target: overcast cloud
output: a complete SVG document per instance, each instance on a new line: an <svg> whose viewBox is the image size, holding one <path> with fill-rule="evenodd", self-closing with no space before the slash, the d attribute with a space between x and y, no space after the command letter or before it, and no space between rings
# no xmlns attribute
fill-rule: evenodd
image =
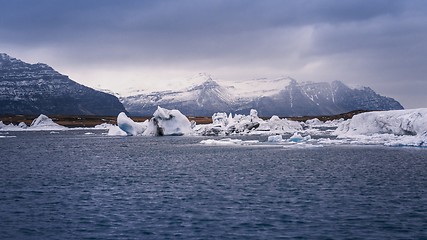
<svg viewBox="0 0 427 240"><path fill-rule="evenodd" d="M216 78L229 81L288 75L300 81L327 81L340 80L349 84L369 86L381 94L396 98L407 108L427 107L427 66L427 3L423 0L401 1L385 0L355 1L345 0L275 0L259 1L241 0L205 1L191 0L167 1L59 0L0 0L0 52L4 52L28 62L45 62L74 80L87 85L121 91L129 87L152 88L160 82L184 79L200 72L208 72Z"/></svg>

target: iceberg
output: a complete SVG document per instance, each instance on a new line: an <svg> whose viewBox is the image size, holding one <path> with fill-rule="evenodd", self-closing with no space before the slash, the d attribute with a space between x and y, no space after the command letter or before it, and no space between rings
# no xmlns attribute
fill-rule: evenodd
<svg viewBox="0 0 427 240"><path fill-rule="evenodd" d="M353 116L353 118L339 124L334 133L339 138L343 139L348 138L364 143L372 143L376 144L380 143L391 146L427 146L427 108L421 109L398 110L386 111L379 111L363 113Z"/></svg>
<svg viewBox="0 0 427 240"><path fill-rule="evenodd" d="M109 129L107 135L110 136L128 136L128 134L117 126L116 125L112 125Z"/></svg>
<svg viewBox="0 0 427 240"><path fill-rule="evenodd" d="M280 142L284 141L282 137L282 135L271 135L273 136L268 136L267 142Z"/></svg>
<svg viewBox="0 0 427 240"><path fill-rule="evenodd" d="M24 122L20 122L17 126L11 123L7 125L0 121L0 131L42 131L63 130L67 130L68 128L64 126L62 126L56 123L51 119L45 115L41 114L41 115L32 121L31 125L27 126Z"/></svg>
<svg viewBox="0 0 427 240"><path fill-rule="evenodd" d="M56 123L51 119L45 115L43 114L41 114L38 118L34 119L31 124L27 129L32 130L65 130L69 128L60 125Z"/></svg>
<svg viewBox="0 0 427 240"><path fill-rule="evenodd" d="M175 136L188 135L193 134L192 124L191 123L186 116L182 114L179 110L174 109L170 110L158 107L156 111L154 112L153 116L147 124L147 127L143 134L147 136L168 136L166 135Z"/></svg>
<svg viewBox="0 0 427 240"><path fill-rule="evenodd" d="M135 122L124 113L122 112L118 115L117 120L117 129L115 126L109 127L108 135L113 136L119 135L120 136L124 135L123 132L130 136L159 136L176 135L176 136L193 134L192 124L185 115L184 115L178 110L174 109L170 110L159 107L154 113L152 118L142 123Z"/></svg>
<svg viewBox="0 0 427 240"><path fill-rule="evenodd" d="M99 124L95 126L94 125L94 129L109 129L114 126L115 126L115 125L107 123L101 123L103 124Z"/></svg>
<svg viewBox="0 0 427 240"><path fill-rule="evenodd" d="M261 130L268 129L268 130L271 134L275 134L292 133L296 131L300 131L304 129L303 128L302 126L299 122L293 121L291 121L285 118L286 119L280 119L277 115L273 115L269 120L262 122L260 128L259 126L259 130Z"/></svg>
<svg viewBox="0 0 427 240"><path fill-rule="evenodd" d="M277 116L274 116L268 120L264 120L258 117L258 113L255 109L251 109L249 115L243 115L237 114L233 117L231 113L227 117L227 113L215 113L212 117L212 124L201 125L197 125L194 129L198 134L206 136L217 136L240 135L276 135L286 133L291 133L302 130L302 125L299 123L294 121L290 121L286 119L281 119Z"/></svg>
<svg viewBox="0 0 427 240"><path fill-rule="evenodd" d="M0 131L20 131L24 129L11 123L7 125L5 124L1 121L0 122Z"/></svg>
<svg viewBox="0 0 427 240"><path fill-rule="evenodd" d="M290 142L294 142L296 143L306 141L311 139L311 136L309 135L305 137L304 137L300 134L297 132L295 132L289 139L288 141Z"/></svg>
<svg viewBox="0 0 427 240"><path fill-rule="evenodd" d="M54 121L45 115L42 114L31 122L29 129L42 129L46 130L48 129L50 130L65 129L65 127L53 122Z"/></svg>
<svg viewBox="0 0 427 240"><path fill-rule="evenodd" d="M24 122L20 122L18 125L19 128L23 129L27 129L28 127Z"/></svg>
<svg viewBox="0 0 427 240"><path fill-rule="evenodd" d="M146 124L142 123L136 123L123 112L120 112L117 118L117 123L118 127L128 135L133 136L142 135L147 127Z"/></svg>

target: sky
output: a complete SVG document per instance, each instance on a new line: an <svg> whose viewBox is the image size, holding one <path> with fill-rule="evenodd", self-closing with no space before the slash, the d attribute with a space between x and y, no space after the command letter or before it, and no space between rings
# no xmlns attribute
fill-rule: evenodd
<svg viewBox="0 0 427 240"><path fill-rule="evenodd" d="M74 80L90 87L109 89L116 92L124 92L130 89L149 89L159 87L169 82L179 82L201 72L209 73L216 79L230 82L254 79L265 77L270 78L289 76L299 81L328 82L339 80L350 85L369 86L380 94L395 98L406 108L427 107L427 2L423 0L269 0L262 1L250 0L156 0L151 1L139 0L72 0L0 0L0 51L27 62L34 63L40 62L45 63Z"/></svg>

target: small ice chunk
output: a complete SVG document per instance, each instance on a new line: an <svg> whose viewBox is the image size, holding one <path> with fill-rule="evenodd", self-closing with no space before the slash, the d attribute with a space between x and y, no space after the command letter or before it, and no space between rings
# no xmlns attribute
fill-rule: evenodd
<svg viewBox="0 0 427 240"><path fill-rule="evenodd" d="M272 136L268 136L268 138L267 142L282 142L283 140L282 135L274 135Z"/></svg>
<svg viewBox="0 0 427 240"><path fill-rule="evenodd" d="M212 139L203 140L199 143L201 144L210 145L252 145L257 144L260 142L257 140L248 140L244 141L240 139L237 139L225 138L223 139L218 140Z"/></svg>
<svg viewBox="0 0 427 240"><path fill-rule="evenodd" d="M125 136L129 135L124 131L122 130L117 126L113 125L113 126L109 128L109 130L107 134L109 136Z"/></svg>
<svg viewBox="0 0 427 240"><path fill-rule="evenodd" d="M300 134L297 132L295 132L289 139L288 141L291 142L299 143L300 142L307 141L311 139L311 137L312 136L308 135L304 137Z"/></svg>
<svg viewBox="0 0 427 240"><path fill-rule="evenodd" d="M27 129L28 127L24 122L20 122L18 125L18 127L23 129Z"/></svg>

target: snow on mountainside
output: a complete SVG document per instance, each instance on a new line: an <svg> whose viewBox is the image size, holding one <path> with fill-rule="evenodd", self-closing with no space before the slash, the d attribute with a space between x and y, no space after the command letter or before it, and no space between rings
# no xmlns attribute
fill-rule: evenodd
<svg viewBox="0 0 427 240"><path fill-rule="evenodd" d="M391 98L381 96L368 87L351 88L339 81L316 83L300 83L289 77L270 79L263 78L246 81L237 81L232 83L216 81L206 74L200 74L192 79L193 86L177 90L158 91L120 98L128 111L133 115L147 115L156 110L157 106L180 109L185 115L200 116L210 116L214 113L219 112L246 113L253 108L258 110L261 116L270 116L274 115L287 116L327 115L338 114L355 110L386 110L403 109L399 102Z"/></svg>
<svg viewBox="0 0 427 240"><path fill-rule="evenodd" d="M120 112L125 110L123 106L115 96L86 87L73 81L66 76L59 73L49 66L41 63L33 64L29 64L0 52L0 114L4 115L9 114L20 114L37 115L41 113L48 114L79 115L115 115Z"/></svg>
<svg viewBox="0 0 427 240"><path fill-rule="evenodd" d="M225 111L233 111L234 99L228 88L220 85L207 74L199 74L195 79L197 83L189 87L179 90L172 90L148 93L149 94L142 94L121 98L122 101L128 111L134 115L147 115L152 112L156 111L158 105L167 108L176 108L188 115L197 116L207 116L212 115L212 112Z"/></svg>

